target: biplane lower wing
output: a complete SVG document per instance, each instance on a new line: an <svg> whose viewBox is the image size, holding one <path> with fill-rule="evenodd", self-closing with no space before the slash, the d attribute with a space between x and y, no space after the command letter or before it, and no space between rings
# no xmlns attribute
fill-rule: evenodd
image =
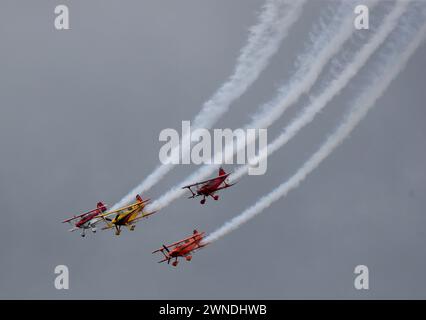
<svg viewBox="0 0 426 320"><path fill-rule="evenodd" d="M215 192L220 190L228 188L236 184L238 182L233 183L229 184L225 183L225 185L216 189L215 188Z"/></svg>
<svg viewBox="0 0 426 320"><path fill-rule="evenodd" d="M197 237L203 238L205 234L205 232L200 232L202 233L195 233L189 237L185 238L181 240L168 245L164 245L163 247L152 252L152 253L161 252L165 250L169 250L174 248L171 247L176 247L176 246L189 240L194 239Z"/></svg>
<svg viewBox="0 0 426 320"><path fill-rule="evenodd" d="M141 216L134 219L129 223L132 224L141 220L145 218L147 218L152 215L156 213L158 211L153 211L153 212L142 214Z"/></svg>
<svg viewBox="0 0 426 320"><path fill-rule="evenodd" d="M231 174L229 173L226 174L217 176L217 177L203 181L192 184L182 187L182 189L188 189L192 191L190 188L196 186L206 184L210 182L214 181L218 179L224 178L225 179Z"/></svg>

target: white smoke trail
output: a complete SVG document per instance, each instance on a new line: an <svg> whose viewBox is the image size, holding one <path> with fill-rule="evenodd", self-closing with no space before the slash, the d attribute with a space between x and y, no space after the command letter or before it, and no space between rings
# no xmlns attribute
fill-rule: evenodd
<svg viewBox="0 0 426 320"><path fill-rule="evenodd" d="M265 68L271 58L278 51L280 42L286 37L291 26L297 21L301 14L303 6L306 0L267 0L259 17L257 25L251 28L249 37L246 45L241 51L237 61L236 66L232 75L216 92L211 99L205 102L201 110L195 118L192 124L192 129L201 128L210 128L229 108L232 102L242 95L247 89L258 77ZM141 184L136 187L110 209L114 210L132 201L137 194L145 192L149 189L175 166L172 164L162 164L155 169ZM179 156L176 148L170 154ZM189 149L183 148L182 154L188 153ZM183 142L187 136L182 138Z"/></svg>
<svg viewBox="0 0 426 320"><path fill-rule="evenodd" d="M393 80L405 66L408 60L420 45L424 39L426 34L426 23L416 33L412 41L406 46L400 44L394 47L395 55L391 55L382 71L382 75L376 75L370 85L361 96L354 101L353 107L348 115L337 129L326 141L320 148L293 176L273 191L260 199L256 204L250 207L215 231L208 236L205 240L206 244L215 241L234 230L260 213L274 202L287 195L289 191L297 187L314 169L318 167L323 160L332 153L366 115L369 110L373 107L376 101L384 92ZM402 53L398 54L396 53L402 49Z"/></svg>
<svg viewBox="0 0 426 320"><path fill-rule="evenodd" d="M405 10L408 2L399 1L380 25L379 30L376 30L373 36L354 57L351 63L347 64L342 72L337 77L325 84L321 94L310 98L311 102L284 130L276 139L263 149L259 151L259 155L251 162L253 166L285 145L289 141L304 127L312 121L315 117L349 82L359 71L363 67L370 57L386 39L393 29L397 26L398 20ZM237 180L247 173L250 165L248 164L239 167L231 176L230 180Z"/></svg>
<svg viewBox="0 0 426 320"><path fill-rule="evenodd" d="M354 31L353 22L352 3L346 2L341 7L340 14L336 14L331 24L324 27L324 31L314 39L314 43L309 46L307 51L299 57L301 65L296 73L289 83L281 88L277 97L267 104L260 108L262 111L253 116L253 120L244 128L266 128L281 116L292 104L296 102L302 94L308 92L316 81L324 68L331 58L338 52L341 47L351 36ZM147 208L149 210L158 210L164 208L174 200L181 196L186 192L181 187L205 178L214 172L220 165L209 165L202 167L184 181L171 189ZM237 153L240 148L236 148L231 152L227 152L227 148L232 148L231 144L225 147L225 155ZM365 2L371 7L377 4L377 0L372 0ZM249 139L246 144L253 143ZM217 157L216 153L213 158Z"/></svg>

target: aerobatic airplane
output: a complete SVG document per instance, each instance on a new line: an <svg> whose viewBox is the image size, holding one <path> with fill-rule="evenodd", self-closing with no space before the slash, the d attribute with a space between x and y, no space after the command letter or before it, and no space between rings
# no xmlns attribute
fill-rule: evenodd
<svg viewBox="0 0 426 320"><path fill-rule="evenodd" d="M194 230L192 236L186 238L176 242L169 245L165 245L161 248L152 252L153 254L159 252L160 252L164 255L164 259L157 263L161 263L167 261L168 265L172 258L176 259L172 263L173 266L177 266L178 262L178 257L185 257L186 261L191 261L192 257L191 253L207 245L207 243L202 243L205 233Z"/></svg>
<svg viewBox="0 0 426 320"><path fill-rule="evenodd" d="M141 196L137 194L136 198L136 202L132 204L118 209L113 211L107 212L99 216L99 221L104 221L107 225L101 229L104 230L114 228L116 230L115 234L120 235L122 226L126 226L132 232L135 228L135 223L142 219L147 217L155 213L156 211L146 213L143 211L150 199L142 200ZM115 214L116 215L112 220L110 216Z"/></svg>
<svg viewBox="0 0 426 320"><path fill-rule="evenodd" d="M78 221L74 223L74 227L69 230L71 232L81 229L82 231L81 237L85 237L85 230L87 229L91 229L94 234L96 231L96 227L95 227L97 219L98 216L107 210L107 208L102 202L98 202L97 207L97 208L92 210L62 221L62 223L69 223L71 224L74 220L78 219Z"/></svg>
<svg viewBox="0 0 426 320"><path fill-rule="evenodd" d="M228 188L234 185L235 183L230 184L226 181L230 173L226 173L222 168L220 168L217 177L182 187L182 189L187 189L191 191L192 195L188 199L194 198L202 195L203 199L199 202L203 205L206 201L206 197L211 196L214 200L218 200L219 196L215 193L220 190ZM192 190L193 187L196 187L196 191Z"/></svg>

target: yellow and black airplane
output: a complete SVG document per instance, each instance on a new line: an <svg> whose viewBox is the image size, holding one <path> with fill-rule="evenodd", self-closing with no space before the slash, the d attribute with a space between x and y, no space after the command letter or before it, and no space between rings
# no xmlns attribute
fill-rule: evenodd
<svg viewBox="0 0 426 320"><path fill-rule="evenodd" d="M151 199L143 200L140 195L136 195L136 202L132 204L118 209L113 211L107 212L96 217L100 219L97 221L104 221L107 225L101 229L104 230L114 228L116 230L115 234L120 236L121 228L122 226L126 226L132 232L135 228L135 223L140 220L149 216L157 212L158 211L154 211L149 213L143 211L150 200ZM109 217L115 214L117 215L112 219Z"/></svg>

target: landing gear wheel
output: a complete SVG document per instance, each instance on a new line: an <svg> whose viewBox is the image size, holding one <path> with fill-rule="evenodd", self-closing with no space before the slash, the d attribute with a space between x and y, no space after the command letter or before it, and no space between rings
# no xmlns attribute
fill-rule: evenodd
<svg viewBox="0 0 426 320"><path fill-rule="evenodd" d="M206 200L207 199L202 199L200 202L201 204L205 204Z"/></svg>
<svg viewBox="0 0 426 320"><path fill-rule="evenodd" d="M172 266L176 267L178 265L178 261L174 261L173 263L172 261Z"/></svg>
<svg viewBox="0 0 426 320"><path fill-rule="evenodd" d="M218 197L220 196L217 195L213 196L214 200L216 200L216 201L220 198Z"/></svg>
<svg viewBox="0 0 426 320"><path fill-rule="evenodd" d="M85 237L85 234L81 234L81 237Z"/></svg>
<svg viewBox="0 0 426 320"><path fill-rule="evenodd" d="M135 226L134 225L130 227L130 231L134 231L135 230Z"/></svg>
<svg viewBox="0 0 426 320"><path fill-rule="evenodd" d="M115 233L116 236L119 236L120 234L120 230L117 230Z"/></svg>

